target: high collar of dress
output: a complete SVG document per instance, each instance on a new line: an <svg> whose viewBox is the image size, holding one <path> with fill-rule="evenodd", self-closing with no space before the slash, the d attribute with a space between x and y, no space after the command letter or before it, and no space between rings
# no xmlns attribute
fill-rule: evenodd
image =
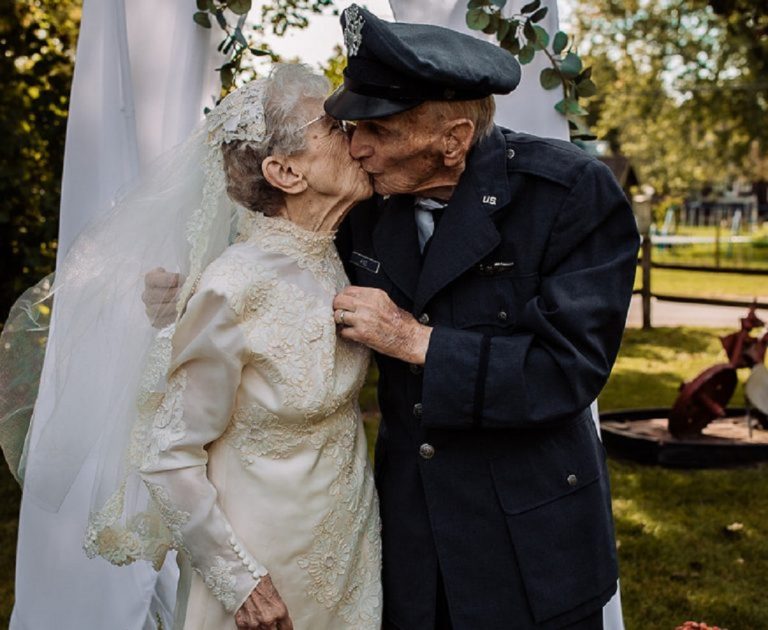
<svg viewBox="0 0 768 630"><path fill-rule="evenodd" d="M289 220L279 216L267 216L259 212L250 212L245 227L241 229L241 233L248 241L268 242L272 250L277 249L286 254L299 253L306 255L325 256L334 246L335 231L314 231L306 229Z"/></svg>

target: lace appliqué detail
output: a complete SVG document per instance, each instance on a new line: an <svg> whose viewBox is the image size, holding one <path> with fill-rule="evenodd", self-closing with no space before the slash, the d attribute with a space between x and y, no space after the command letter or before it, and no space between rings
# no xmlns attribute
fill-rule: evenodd
<svg viewBox="0 0 768 630"><path fill-rule="evenodd" d="M214 287L216 292L226 296L228 303L239 320L247 319L257 314L261 315L268 306L273 292L278 283L274 271L254 262L249 257L247 252L236 252L234 247L242 249L243 245L237 245L231 248L229 259L216 261L206 269L204 277L205 286Z"/></svg>
<svg viewBox="0 0 768 630"><path fill-rule="evenodd" d="M139 560L147 560L159 571L170 548L183 550L180 528L190 519L190 514L174 509L163 487L145 484L153 501L146 509L126 520L124 513L127 479L99 511L91 514L85 536L84 549L89 558L100 555L113 564L120 566ZM128 451L129 464L136 469L156 462L160 452L168 448L185 430L182 414L181 397L187 383L186 371L180 369L169 382L166 393L162 393L171 355L171 339L176 326L172 325L160 331L150 351L137 398L138 418L134 428ZM141 483L137 478L131 477L131 483Z"/></svg>
<svg viewBox="0 0 768 630"><path fill-rule="evenodd" d="M190 513L175 508L172 503L170 496L166 488L161 485L149 482L145 480L145 484L153 501L155 506L159 513L165 526L170 534L170 538L173 548L184 552L188 555L190 554L184 545L182 531L182 527L189 521L191 517Z"/></svg>
<svg viewBox="0 0 768 630"><path fill-rule="evenodd" d="M354 435L349 445L350 434L346 431L339 440L333 442L327 450L339 466L339 474L330 488L330 495L338 497L339 503L315 526L313 544L309 554L300 558L297 563L308 573L311 581L306 595L329 609L336 608L340 616L354 627L363 627L376 619L382 603L380 576L380 523L372 476L366 460L355 455ZM349 532L360 532L360 536L350 536Z"/></svg>
<svg viewBox="0 0 768 630"><path fill-rule="evenodd" d="M309 444L315 451L328 446L341 438L351 449L354 441L354 434L350 435L356 416L350 417L350 412L333 414L318 422L303 421L290 423L261 407L255 405L240 409L234 413L232 423L223 437L240 452L242 461L246 465L253 464L257 457L267 457L275 459L282 459L288 457L300 447ZM344 434L342 438L337 437L340 432Z"/></svg>
<svg viewBox="0 0 768 630"><path fill-rule="evenodd" d="M305 229L281 217L269 217L256 212L251 224L251 234L249 239L257 243L260 248L267 252L279 253L294 259L300 268L309 270L320 284L332 294L342 289L348 281L334 244L335 232L316 232Z"/></svg>
<svg viewBox="0 0 768 630"><path fill-rule="evenodd" d="M227 95L218 106L209 112L206 122L206 127L209 133L208 144L217 148L223 143L238 140L260 143L266 139L267 133L264 114L263 95L266 84L265 80L254 80Z"/></svg>
<svg viewBox="0 0 768 630"><path fill-rule="evenodd" d="M229 613L236 612L237 601L236 590L237 581L233 573L232 568L228 562L221 555L214 558L214 565L200 572L206 585Z"/></svg>
<svg viewBox="0 0 768 630"><path fill-rule="evenodd" d="M121 522L124 510L124 500L126 489L124 483L99 512L91 515L86 532L83 548L89 558L101 556L111 563L121 567L139 560L149 561L155 569L159 571L169 550L174 549L186 551L181 541L180 529L190 518L189 514L172 508L163 488L149 488L150 494L156 502L146 510L137 514L126 522Z"/></svg>
<svg viewBox="0 0 768 630"><path fill-rule="evenodd" d="M172 444L182 438L186 430L186 425L184 421L183 396L188 380L186 371L182 368L176 371L169 380L167 389L154 416L154 420L149 428L149 434L144 442L144 452L141 462L141 467L149 467L158 461L160 453L168 450Z"/></svg>

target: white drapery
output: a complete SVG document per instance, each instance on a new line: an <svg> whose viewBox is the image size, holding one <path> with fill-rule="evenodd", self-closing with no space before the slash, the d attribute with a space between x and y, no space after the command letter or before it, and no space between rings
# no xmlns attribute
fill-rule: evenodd
<svg viewBox="0 0 768 630"><path fill-rule="evenodd" d="M73 239L99 211L109 207L117 191L139 174L140 169L164 151L182 141L201 118L204 106L213 104L217 80L213 69L217 63L212 32L194 24L191 17L194 6L184 0L157 2L150 0L85 0L77 52L77 59L71 95L63 174L58 257L64 257Z"/></svg>
<svg viewBox="0 0 768 630"><path fill-rule="evenodd" d="M136 177L156 156L184 139L203 115L204 105L212 105L217 83L213 34L192 23L192 7L187 0L85 0L82 17L70 104L63 174L58 256L61 261L74 240L86 224L110 207L118 191ZM12 630L111 628L122 630L154 630L160 621L170 629L178 571L169 561L159 575L146 563L117 568L100 559L88 560L81 549L96 472L96 458L89 457L57 513L48 512L24 494L20 517L16 575L16 602L10 626ZM29 438L30 450L43 431L50 395L44 375Z"/></svg>
<svg viewBox="0 0 768 630"><path fill-rule="evenodd" d="M544 90L539 83L539 75L542 69L549 66L549 59L538 53L531 64L523 65L520 85L510 95L496 96L497 113L495 118L497 123L516 131L529 133L540 136L568 140L569 132L566 119L553 108L562 97L562 90ZM467 4L465 0L389 0L396 21L439 25L496 43L495 35L489 35L469 29L466 23ZM604 609L604 625L606 630L624 630L619 591ZM548 13L540 24L552 37L559 27L557 0L543 0L542 5L548 7ZM507 16L518 12L529 0L509 0L503 11ZM590 408L599 434L599 418L596 400Z"/></svg>

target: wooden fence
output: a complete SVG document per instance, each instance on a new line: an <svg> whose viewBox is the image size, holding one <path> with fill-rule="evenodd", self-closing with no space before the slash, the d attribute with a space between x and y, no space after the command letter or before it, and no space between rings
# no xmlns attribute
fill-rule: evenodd
<svg viewBox="0 0 768 630"><path fill-rule="evenodd" d="M653 262L652 257L653 244L652 239L647 236L642 240L641 256L638 262L642 271L642 283L640 288L633 292L642 296L642 311L643 329L651 329L651 299L670 302L749 308L754 304L761 309L768 309L768 302L749 300L724 299L664 294L654 293L652 289L651 274L651 269L665 269L683 271L744 275L766 276L766 285L768 289L768 270L749 268L729 268L661 263Z"/></svg>

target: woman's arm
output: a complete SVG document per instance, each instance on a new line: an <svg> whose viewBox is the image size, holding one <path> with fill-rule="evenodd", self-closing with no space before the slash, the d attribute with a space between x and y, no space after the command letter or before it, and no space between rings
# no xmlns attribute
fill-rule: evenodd
<svg viewBox="0 0 768 630"><path fill-rule="evenodd" d="M191 298L173 336L173 354L166 392L154 420L150 445L145 451L141 467L142 476L161 512L177 547L188 555L192 565L202 576L206 584L228 612L235 613L249 597L267 571L246 549L235 535L217 501L217 491L207 477L208 456L205 446L219 438L229 422L247 353L245 340L236 314L223 294L213 289L202 289Z"/></svg>

